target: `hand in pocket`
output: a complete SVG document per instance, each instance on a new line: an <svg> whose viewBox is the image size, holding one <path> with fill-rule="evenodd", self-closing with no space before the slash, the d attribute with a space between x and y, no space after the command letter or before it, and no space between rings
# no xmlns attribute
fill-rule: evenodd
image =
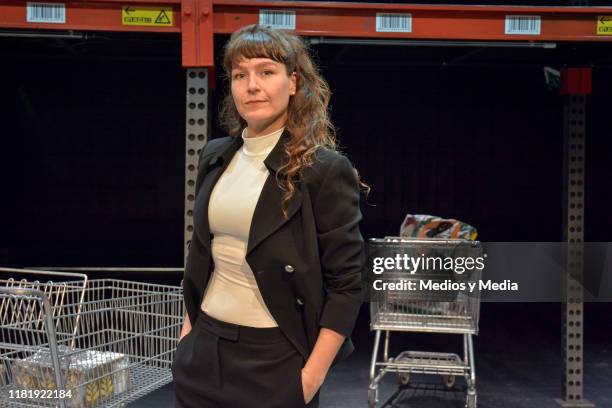
<svg viewBox="0 0 612 408"><path fill-rule="evenodd" d="M313 399L320 387L320 385L316 379L306 371L302 368L301 372L302 388L305 404L307 404Z"/></svg>

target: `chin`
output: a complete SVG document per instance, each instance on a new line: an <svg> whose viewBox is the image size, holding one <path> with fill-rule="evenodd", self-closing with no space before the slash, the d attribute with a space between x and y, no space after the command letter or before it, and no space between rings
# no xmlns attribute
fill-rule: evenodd
<svg viewBox="0 0 612 408"><path fill-rule="evenodd" d="M247 122L264 121L269 118L270 118L271 115L261 113L263 114L248 114L243 116L243 117Z"/></svg>

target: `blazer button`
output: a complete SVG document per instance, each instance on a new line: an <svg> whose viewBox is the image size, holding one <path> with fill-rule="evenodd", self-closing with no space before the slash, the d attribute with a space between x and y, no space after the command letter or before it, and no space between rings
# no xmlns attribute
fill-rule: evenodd
<svg viewBox="0 0 612 408"><path fill-rule="evenodd" d="M300 306L302 306L304 303L302 299L298 297L297 299L296 297L296 303Z"/></svg>
<svg viewBox="0 0 612 408"><path fill-rule="evenodd" d="M287 273L293 273L294 271L294 267L291 265L285 265L285 267L284 268Z"/></svg>

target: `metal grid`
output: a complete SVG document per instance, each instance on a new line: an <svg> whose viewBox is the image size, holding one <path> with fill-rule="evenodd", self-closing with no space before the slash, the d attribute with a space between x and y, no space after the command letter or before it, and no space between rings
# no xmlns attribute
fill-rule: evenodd
<svg viewBox="0 0 612 408"><path fill-rule="evenodd" d="M171 365L181 323L183 307L183 296L180 287L107 279L39 283L10 279L0 281L6 286L0 287L0 304L2 323L0 327L0 366L3 370L0 376L0 408L56 406L61 407L117 407L122 406L172 381ZM72 398L58 399L11 398L16 391L45 390L71 390Z"/></svg>
<svg viewBox="0 0 612 408"><path fill-rule="evenodd" d="M210 124L208 118L208 101L209 97L208 84L208 70L204 68L187 69L186 118L186 158L185 189L184 244L184 259L186 260L187 255L191 242L193 231L193 210L196 192L196 181L198 166L198 159L202 150L208 139L209 128Z"/></svg>
<svg viewBox="0 0 612 408"><path fill-rule="evenodd" d="M595 406L583 397L583 313L584 309L583 300L583 266L584 184L586 95L572 95L567 97L564 109L565 122L564 131L564 192L566 199L564 227L568 248L567 253L566 300L563 305L562 341L563 345L564 361L562 390L563 400L557 400L558 404L564 407L591 407Z"/></svg>
<svg viewBox="0 0 612 408"><path fill-rule="evenodd" d="M414 282L415 290L384 290L375 294L370 305L371 330L415 331L449 333L462 333L477 334L479 314L480 294L478 290L471 292L467 289L455 289L434 291L418 289L419 282L427 280L440 284L446 282L463 283L480 281L482 271L477 269L461 274L439 268L428 268L428 270L409 271L387 270L381 276L385 282L394 283L403 282L407 284ZM368 242L370 257L388 254L417 258L422 255L434 258L477 256L481 254L480 244L461 240L386 239L372 239Z"/></svg>
<svg viewBox="0 0 612 408"><path fill-rule="evenodd" d="M404 314L395 312L386 312L381 308L375 318L371 323L372 330L388 330L391 326L393 331L422 332L436 333L475 333L476 329L474 320L468 317L449 317L437 315L422 314L418 314L408 317Z"/></svg>
<svg viewBox="0 0 612 408"><path fill-rule="evenodd" d="M415 351L404 351L397 356L388 366L394 368L399 372L406 372L419 374L446 375L463 375L469 368L456 354Z"/></svg>

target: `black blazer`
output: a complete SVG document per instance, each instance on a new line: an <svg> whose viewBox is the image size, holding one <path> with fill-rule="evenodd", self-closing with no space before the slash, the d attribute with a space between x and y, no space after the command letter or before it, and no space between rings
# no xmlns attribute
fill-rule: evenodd
<svg viewBox="0 0 612 408"><path fill-rule="evenodd" d="M362 217L359 206L360 196L358 181L350 161L342 155L329 149L318 149L314 156L313 165L304 171L302 183L296 183L296 193L285 206L289 218L284 220L280 205L282 190L278 187L275 176L285 157L283 144L291 137L286 129L264 162L270 173L265 182L254 212L245 257L253 272L263 299L279 327L301 354L307 359L317 338L320 326L329 328L347 337L333 364L345 359L354 349L350 338L362 301L361 273L365 265L364 242L358 224ZM208 207L211 191L237 150L241 147L244 140L239 136L214 139L206 144L199 157L193 218L194 230L186 262L183 283L186 308L193 326L211 273L214 268L211 252L211 237L208 219Z"/></svg>

